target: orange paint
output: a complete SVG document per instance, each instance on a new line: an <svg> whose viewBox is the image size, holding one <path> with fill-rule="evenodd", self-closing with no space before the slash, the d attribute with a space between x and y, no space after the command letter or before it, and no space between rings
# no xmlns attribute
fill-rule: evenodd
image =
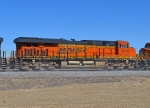
<svg viewBox="0 0 150 108"><path fill-rule="evenodd" d="M104 46L86 45L71 45L61 44L55 45L55 44L50 46L42 44L38 44L40 45L36 47L28 46L24 47L23 44L24 43L17 43L17 55L18 57L23 56L39 56L56 57L65 58L63 57L74 58L98 58L96 57L103 58L121 58L125 57L126 58L131 58L129 57L135 58L136 56L136 50L134 48L130 47L129 43L126 41L116 41L118 42L118 46ZM35 50L36 52L33 51Z"/></svg>

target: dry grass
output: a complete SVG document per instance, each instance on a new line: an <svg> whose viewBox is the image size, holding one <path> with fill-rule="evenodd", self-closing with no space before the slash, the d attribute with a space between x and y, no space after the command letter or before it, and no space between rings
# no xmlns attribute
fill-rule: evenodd
<svg viewBox="0 0 150 108"><path fill-rule="evenodd" d="M120 82L110 82L94 83L78 84L76 83L58 86L50 87L46 88L42 86L39 87L41 88L34 88L34 86L30 89L24 89L10 90L0 91L0 108L150 108L150 78L147 78L141 77L139 78L134 78L131 80L124 80ZM18 81L13 79L12 81L18 83L16 82Z"/></svg>

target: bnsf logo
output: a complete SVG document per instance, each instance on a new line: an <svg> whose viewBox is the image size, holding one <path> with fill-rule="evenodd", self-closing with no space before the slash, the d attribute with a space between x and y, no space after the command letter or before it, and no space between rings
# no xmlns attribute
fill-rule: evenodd
<svg viewBox="0 0 150 108"><path fill-rule="evenodd" d="M85 52L89 50L86 48L60 48L58 52L58 53L62 54L66 54L67 52L70 53L83 52Z"/></svg>

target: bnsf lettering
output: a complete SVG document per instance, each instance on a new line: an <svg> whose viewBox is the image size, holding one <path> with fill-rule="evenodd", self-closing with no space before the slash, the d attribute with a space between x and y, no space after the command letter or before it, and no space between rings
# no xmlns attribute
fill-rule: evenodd
<svg viewBox="0 0 150 108"><path fill-rule="evenodd" d="M60 48L58 52L58 53L62 54L66 54L67 52L70 53L81 52L85 52L89 49L84 48L86 49L82 48Z"/></svg>
<svg viewBox="0 0 150 108"><path fill-rule="evenodd" d="M66 48L60 48L59 51L62 52L66 51Z"/></svg>
<svg viewBox="0 0 150 108"><path fill-rule="evenodd" d="M68 48L68 53L69 51L72 52L75 50L73 48Z"/></svg>
<svg viewBox="0 0 150 108"><path fill-rule="evenodd" d="M76 50L74 51L78 52L82 52L84 51L80 48L76 48Z"/></svg>

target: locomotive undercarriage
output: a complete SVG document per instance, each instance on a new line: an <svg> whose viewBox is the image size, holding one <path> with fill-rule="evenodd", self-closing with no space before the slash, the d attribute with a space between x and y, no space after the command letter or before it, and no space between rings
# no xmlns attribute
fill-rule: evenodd
<svg viewBox="0 0 150 108"><path fill-rule="evenodd" d="M106 68L105 66L106 70L134 70L135 68L135 64L133 60L128 60L130 61L124 60L114 60L106 62Z"/></svg>
<svg viewBox="0 0 150 108"><path fill-rule="evenodd" d="M56 70L67 69L92 69L111 70L150 70L150 60L92 60L87 61L81 60L72 61L62 60L56 60L38 59L27 59L13 58L15 59L10 59L8 65L9 69L15 69L21 71L46 71L53 70L58 69Z"/></svg>
<svg viewBox="0 0 150 108"><path fill-rule="evenodd" d="M141 70L150 70L150 60L149 59L145 59L143 60L139 60L136 64L136 69Z"/></svg>

